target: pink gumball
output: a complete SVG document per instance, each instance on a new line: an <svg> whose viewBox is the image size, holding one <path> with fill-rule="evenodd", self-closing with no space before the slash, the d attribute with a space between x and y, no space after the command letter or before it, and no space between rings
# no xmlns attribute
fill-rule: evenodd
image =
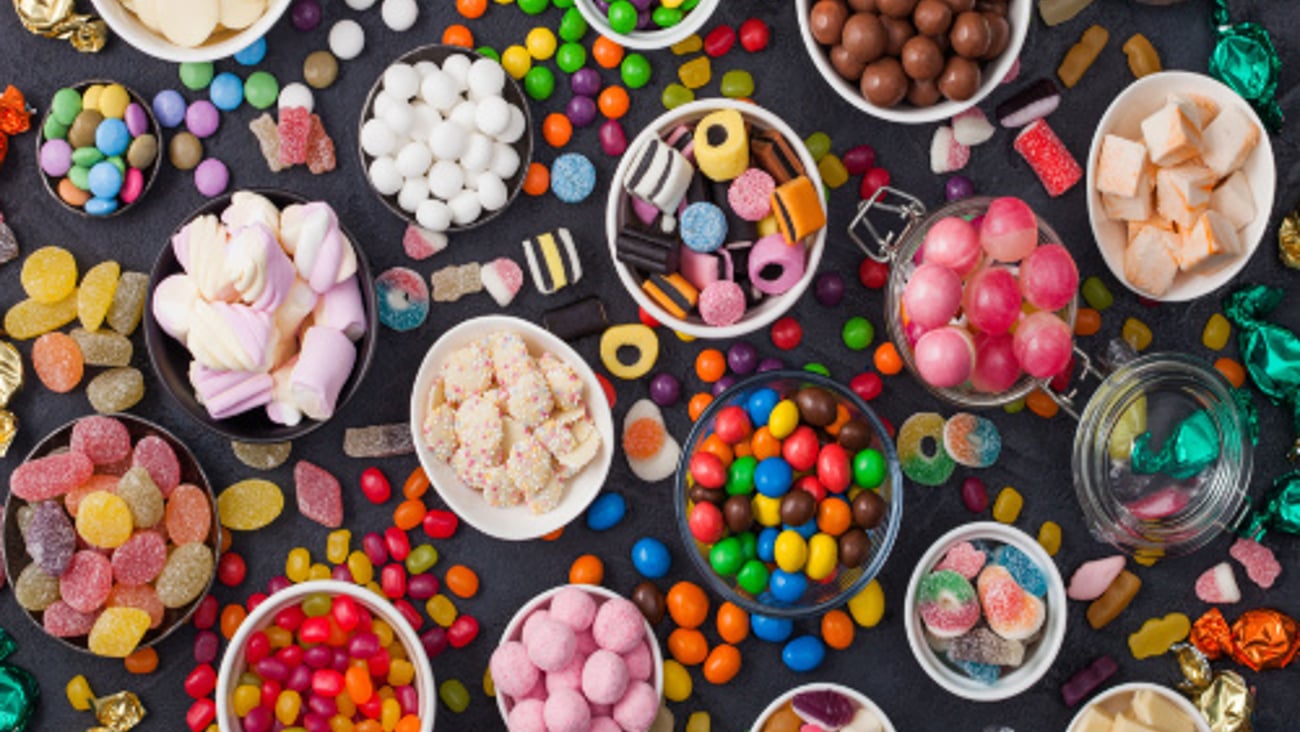
<svg viewBox="0 0 1300 732"><path fill-rule="evenodd" d="M1025 299L1040 310L1055 311L1065 307L1071 302L1079 285L1079 277L1076 265L1070 254L1062 245L1054 243L1038 247L1021 263L1018 277L1021 292Z"/></svg>
<svg viewBox="0 0 1300 732"><path fill-rule="evenodd" d="M919 339L927 330L914 321L909 321L905 327L906 337L910 346L914 346Z"/></svg>
<svg viewBox="0 0 1300 732"><path fill-rule="evenodd" d="M1013 337L1007 333L992 335L982 333L975 337L976 360L971 375L972 386L978 391L991 394L997 394L1007 391L1018 381L1022 372L1014 350Z"/></svg>
<svg viewBox="0 0 1300 732"><path fill-rule="evenodd" d="M1022 319L1014 335L1013 344L1016 358L1024 371L1036 378L1050 378L1061 372L1068 364L1072 351L1072 336L1069 326L1052 312L1038 311Z"/></svg>
<svg viewBox="0 0 1300 732"><path fill-rule="evenodd" d="M963 329L953 326L946 326L928 332L919 339L913 352L920 376L930 385L941 388L955 387L963 383L970 377L975 360L974 345L968 333Z"/></svg>
<svg viewBox="0 0 1300 732"><path fill-rule="evenodd" d="M980 241L986 253L995 260L1008 263L1020 261L1031 253L1037 245L1037 222L1034 213L1024 201L1013 197L1004 197L993 200L985 214L980 229Z"/></svg>
<svg viewBox="0 0 1300 732"><path fill-rule="evenodd" d="M995 334L1007 332L1021 315L1021 295L1015 277L1007 267L991 266L982 269L975 273L967 283L963 295L963 309L968 321L972 327L984 333Z"/></svg>
<svg viewBox="0 0 1300 732"><path fill-rule="evenodd" d="M931 226L926 235L923 248L925 261L947 267L960 276L968 275L978 264L983 254L978 231L970 222L955 216L950 216L941 219Z"/></svg>
<svg viewBox="0 0 1300 732"><path fill-rule="evenodd" d="M961 280L953 271L942 266L927 263L920 266L914 271L905 288L903 295L903 304L909 319L927 330L947 324L956 314L961 305L962 293Z"/></svg>

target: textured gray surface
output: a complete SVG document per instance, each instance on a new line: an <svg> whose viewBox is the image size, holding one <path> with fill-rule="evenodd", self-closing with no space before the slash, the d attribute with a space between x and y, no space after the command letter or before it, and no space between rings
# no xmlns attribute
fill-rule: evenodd
<svg viewBox="0 0 1300 732"><path fill-rule="evenodd" d="M1173 681L1177 670L1170 659L1131 660L1125 640L1147 618L1181 610L1196 618L1204 609L1191 590L1195 576L1224 557L1230 538L1224 537L1192 557L1136 570L1146 584L1126 614L1101 632L1087 628L1081 604L1072 604L1065 647L1044 680L1010 703L966 703L938 689L909 656L900 617L905 583L921 553L945 530L971 519L956 495L961 474L945 489L909 487L901 537L881 577L890 608L879 627L860 631L850 651L834 653L817 673L801 678L780 665L780 648L752 639L742 645L745 667L732 685L715 689L694 670L695 696L672 707L681 729L690 711L708 709L718 730L744 730L773 695L812 678L848 683L877 700L901 730L977 730L1003 724L1022 732L1064 729L1072 713L1059 700L1058 685L1094 657L1107 652L1121 661L1119 680ZM440 710L439 729L499 729L494 703L482 694L480 679L496 639L518 604L565 578L571 560L588 551L605 557L607 586L628 593L637 581L628 550L640 535L660 536L674 551L672 580L697 578L678 542L668 487L639 485L618 456L606 488L627 496L628 518L609 534L593 535L580 521L557 543L502 544L467 529L439 546L442 568L461 562L477 569L483 580L479 596L456 604L480 620L482 637L466 650L449 651L433 662L439 679L460 678L470 687L474 701L463 716ZM403 35L386 30L374 10L358 18L367 29L368 49L345 66L337 87L317 95L318 107L339 148L340 170L315 178L303 170L271 175L262 163L246 126L254 112L246 107L228 116L207 148L230 165L235 186L279 186L334 203L378 270L408 262L399 247L403 227L366 188L354 152L357 111L369 86L388 60L417 45L438 40L445 25L458 20L450 0L423 3L420 24ZM799 133L828 132L837 152L864 141L875 146L896 183L931 203L941 200L943 180L928 173L929 125L913 128L881 123L856 112L823 85L802 49L791 2L731 0L708 27L758 14L773 26L774 44L759 57L735 50L715 65L714 94L722 68L747 68L757 75L756 100L783 115ZM1150 37L1167 67L1203 71L1209 47L1208 2L1195 1L1165 9L1103 0L1061 28L1046 28L1035 18L1026 46L1021 82L993 93L986 110L1035 77L1051 74L1065 51L1091 22L1111 27L1111 43L1078 87L1067 92L1051 123L1080 159L1107 104L1131 79L1120 46L1135 31ZM84 268L108 256L146 272L172 228L202 202L189 177L167 167L140 209L108 222L85 222L51 202L37 178L31 134L15 140L0 177L0 206L28 251L49 243L70 247ZM592 293L602 296L614 321L635 320L636 308L614 279L603 241L603 199L615 161L599 153L595 128L577 133L575 147L593 157L601 174L598 195L580 206L566 207L551 197L520 199L503 219L454 241L449 251L414 267L423 273L451 264L508 256L521 260L520 239L544 229L566 224L579 240L587 276L576 287L547 298L528 287L510 311L536 321L544 310ZM975 151L967 171L981 193L1025 196L1060 232L1086 274L1102 275L1117 297L1100 334L1081 343L1096 352L1129 315L1142 319L1157 333L1153 348L1212 357L1200 344L1200 330L1222 293L1185 305L1145 307L1110 277L1090 238L1082 187L1051 201L1011 147L1011 133L1003 131ZM387 524L393 506L371 507L354 487L367 463L340 456L343 428L406 419L408 388L425 348L447 327L467 317L498 311L486 294L437 308L423 329L406 335L383 331L378 355L361 397L324 428L295 446L294 456L323 463L345 482L348 522L355 538ZM77 656L34 632L7 593L0 601L0 624L19 635L21 650L13 660L37 672L46 695L35 728L60 731L90 727L89 715L72 713L61 691L69 676L83 672L101 694L127 687L141 693L152 714L142 729L181 729L188 702L180 683L191 667L192 630L185 629L160 646L161 671L145 678L127 676L119 662ZM1027 499L1018 525L1033 534L1045 519L1060 522L1066 538L1057 562L1063 573L1109 551L1086 536L1073 495L1069 459L1074 424L1063 416L1046 425L1033 415L993 413L1007 444L1000 464L978 474L992 489L1013 484ZM148 96L177 85L175 66L147 59L115 38L101 56L80 56L61 43L33 38L8 15L0 24L1 82L19 85L38 107L60 86L93 76L119 78ZM808 331L800 351L786 356L793 364L819 360L846 381L869 363L869 355L851 353L839 343L839 324L852 314L866 315L883 335L882 294L860 288L854 275L860 256L842 233L856 200L856 181L832 194L830 246L822 268L844 272L850 284L844 305L829 312L807 296L792 311ZM1292 89L1300 58L1300 24L1281 2L1234 2L1238 15L1270 26L1283 57L1283 105L1292 119L1283 134L1272 136L1279 174L1278 197L1267 239L1241 278L1291 287L1296 279L1276 262L1273 238L1279 214L1295 204L1300 172L1296 132L1300 94ZM250 564L245 587L217 590L222 603L245 597L282 569L286 550L300 544L322 558L326 531L290 510L269 530L236 537L235 547ZM164 424L190 443L219 487L255 474L234 460L227 444L180 413L149 374L149 397L136 411ZM90 409L83 395L54 396L33 382L14 400L25 429L0 469L1 480L41 435ZM1246 674L1259 691L1257 729L1267 732L1295 728L1294 671ZM327 44L325 28L303 35L284 22L271 34L267 67L285 81L298 78L304 55ZM1292 574L1300 552L1294 540L1279 536L1273 544L1288 570L1267 594L1244 580L1242 608L1269 605L1300 614L1300 591ZM486 17L471 24L479 41L503 49L539 22L554 27L561 13L552 9L538 20L493 2ZM1283 469L1287 423L1279 409L1264 406L1252 496ZM876 408L896 425L918 409L950 412L903 375L889 380ZM660 111L658 95L682 60L666 51L650 55L657 75L649 88L636 93L626 127L630 138ZM686 394L695 391L691 363L701 344L685 344L665 332L661 365L687 380ZM0 267L0 306L19 300L18 264ZM378 463L397 485L416 464L412 456ZM619 385L618 417L647 390L639 383ZM568 89L532 109L536 120L563 107ZM682 407L668 413L671 430L683 438L689 423ZM326 3L326 22L357 16L338 1ZM268 476L290 488L292 462ZM136 336L136 365L149 373L142 337ZM1287 301L1287 323L1300 328L1297 302ZM576 348L594 360L598 343L586 338ZM764 355L777 355L762 332L754 337ZM548 163L556 153L542 144L537 156ZM220 68L247 73L228 60Z"/></svg>

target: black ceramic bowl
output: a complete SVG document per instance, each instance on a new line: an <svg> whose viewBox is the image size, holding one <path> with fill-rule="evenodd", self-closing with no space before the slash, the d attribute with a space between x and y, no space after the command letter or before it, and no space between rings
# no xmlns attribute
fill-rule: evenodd
<svg viewBox="0 0 1300 732"><path fill-rule="evenodd" d="M193 484L203 490L209 499L212 522L206 543L213 550L214 570L203 592L193 601L184 607L165 610L162 622L158 627L147 631L138 647L143 648L160 642L189 620L202 600L211 591L221 550L221 528L212 487L200 464L187 446L171 433L153 422L126 413L108 414L125 425L133 444L148 436L155 436L164 440L175 452L180 464L181 484ZM11 588L15 587L20 572L33 561L19 530L18 510L29 503L10 492L6 499L3 526L5 568ZM73 420L56 429L37 444L26 457L28 461L66 450L70 442L72 430L78 420ZM48 635L67 647L89 654L88 636L61 638ZM41 613L21 609L41 633L45 633Z"/></svg>
<svg viewBox="0 0 1300 732"><path fill-rule="evenodd" d="M506 101L521 110L525 119L525 132L512 146L520 158L520 165L514 176L504 182L508 191L507 203L495 212L484 211L477 220L465 225L453 225L444 233L451 234L476 228L496 218L508 209L517 197L522 186L532 159L534 140L531 113L528 101L516 80L507 73L503 94ZM426 61L441 64L451 55L463 55L475 60L486 57L472 50L452 45L434 44L416 48L395 59L383 68L397 63L414 64ZM367 171L375 158L367 154L361 146L360 128L374 116L374 102L383 84L384 76L382 72L371 87L363 107L357 128L357 148L363 171ZM410 223L419 225L414 214L406 211L399 206L396 195L384 196L370 182L368 174L363 173L369 186L391 212Z"/></svg>
<svg viewBox="0 0 1300 732"><path fill-rule="evenodd" d="M213 419L196 399L188 377L189 366L192 357L184 345L164 332L152 314L152 300L157 284L170 275L183 272L169 239L163 246L152 270L144 323L146 343L153 368L165 388L187 414L210 429L229 438L246 442L283 442L307 435L324 423L304 417L297 426L280 425L270 420L262 409L256 409L222 420ZM339 396L335 411L339 412L357 392L372 362L377 345L378 313L373 275L363 250L340 220L340 228L356 250L357 274L367 317L367 331L358 343L357 361ZM281 190L249 189L264 196L282 210L289 205L309 202L302 196ZM234 193L213 199L190 215L172 234L178 233L189 222L202 215L221 213L229 204Z"/></svg>

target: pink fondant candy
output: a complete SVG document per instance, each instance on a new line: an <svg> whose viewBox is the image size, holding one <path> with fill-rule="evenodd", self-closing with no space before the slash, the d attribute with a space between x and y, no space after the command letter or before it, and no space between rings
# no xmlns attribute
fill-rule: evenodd
<svg viewBox="0 0 1300 732"><path fill-rule="evenodd" d="M449 240L444 233L434 232L414 224L409 224L403 238L403 247L408 257L417 260L423 260L431 257L446 248Z"/></svg>
<svg viewBox="0 0 1300 732"><path fill-rule="evenodd" d="M1241 598L1240 590L1231 565L1227 562L1223 562L1207 570L1198 578L1195 584L1195 591L1198 598L1208 604L1229 604L1239 602Z"/></svg>
<svg viewBox="0 0 1300 732"><path fill-rule="evenodd" d="M700 253L683 246L680 253L679 273L701 292L712 284L724 279L729 280L734 277L734 265L730 250L721 248L712 253Z"/></svg>
<svg viewBox="0 0 1300 732"><path fill-rule="evenodd" d="M1007 569L1000 565L989 565L982 570L977 581L977 587L984 617L991 629L999 635L1010 640L1024 640L1034 635L1041 627L1045 619L1045 607L1041 600L1027 592L1018 584Z"/></svg>
<svg viewBox="0 0 1300 732"><path fill-rule="evenodd" d="M968 580L975 578L987 562L987 555L969 542L963 541L955 544L947 550L943 558L935 567L935 571L947 569L955 571Z"/></svg>
<svg viewBox="0 0 1300 732"><path fill-rule="evenodd" d="M750 168L732 181L728 189L728 203L737 216L747 221L756 222L766 218L771 212L771 198L776 186L773 177L765 171L757 168Z"/></svg>
<svg viewBox="0 0 1300 732"><path fill-rule="evenodd" d="M588 703L578 691L566 689L559 689L552 693L544 703L543 715L548 732L587 732L590 725L591 715Z"/></svg>
<svg viewBox="0 0 1300 732"><path fill-rule="evenodd" d="M593 626L593 634L598 645L602 648L619 653L625 653L633 649L643 638L645 634L644 620L638 608L631 601L621 598L615 598L606 602L599 608Z"/></svg>
<svg viewBox="0 0 1300 732"><path fill-rule="evenodd" d="M653 223L660 214L659 209L654 205L635 196L629 196L634 214L642 223L648 225Z"/></svg>
<svg viewBox="0 0 1300 732"><path fill-rule="evenodd" d="M1070 600L1089 601L1099 598L1126 566L1126 557L1119 555L1086 562L1078 567L1071 577L1067 593Z"/></svg>
<svg viewBox="0 0 1300 732"><path fill-rule="evenodd" d="M1243 565L1249 578L1260 587L1266 589L1271 587L1283 569L1271 550L1250 539L1239 538L1230 549L1230 556Z"/></svg>
<svg viewBox="0 0 1300 732"><path fill-rule="evenodd" d="M70 439L70 450L81 453L87 457L96 465L108 465L122 461L131 455L132 448L131 438L125 425L118 420L108 416L92 415L81 419L73 426Z"/></svg>
<svg viewBox="0 0 1300 732"><path fill-rule="evenodd" d="M502 257L482 265L480 271L480 278L484 288L492 297L500 307L508 307L521 289L524 281L523 271L517 262L509 258Z"/></svg>
<svg viewBox="0 0 1300 732"><path fill-rule="evenodd" d="M593 622L597 611L597 604L590 594L575 587L569 587L560 591L552 598L549 609L552 619L566 624L576 632L587 630Z"/></svg>
<svg viewBox="0 0 1300 732"><path fill-rule="evenodd" d="M660 700L648 682L631 682L623 697L614 705L613 718L626 732L646 732L654 722L660 708Z"/></svg>
<svg viewBox="0 0 1300 732"><path fill-rule="evenodd" d="M588 732L623 732L619 724L610 717L606 716L593 716ZM593 714L595 714L594 707Z"/></svg>
<svg viewBox="0 0 1300 732"><path fill-rule="evenodd" d="M498 647L492 655L490 662L490 670L493 681L499 693L503 693L508 697L520 697L530 691L537 683L541 675L536 666L529 660L525 646L519 641L509 641Z"/></svg>
<svg viewBox="0 0 1300 732"><path fill-rule="evenodd" d="M576 653L585 658L599 648L590 629L576 633L577 642L576 647Z"/></svg>
<svg viewBox="0 0 1300 732"><path fill-rule="evenodd" d="M945 326L927 332L919 338L914 347L914 355L919 375L930 385L941 388L955 387L969 379L975 363L975 353L973 341L965 330L954 326Z"/></svg>
<svg viewBox="0 0 1300 732"><path fill-rule="evenodd" d="M603 649L595 652L584 663L581 675L581 690L590 702L602 704L614 704L623 697L629 682L629 671L622 657L615 653Z"/></svg>
<svg viewBox="0 0 1300 732"><path fill-rule="evenodd" d="M562 670L573 658L576 648L576 640L573 630L563 623L547 618L536 623L524 637L524 643L531 661L541 670L550 672Z"/></svg>
<svg viewBox="0 0 1300 732"><path fill-rule="evenodd" d="M745 298L742 288L734 282L727 280L721 280L711 284L701 292L698 303L699 314L706 324L717 327L732 325L742 319L746 309Z"/></svg>
<svg viewBox="0 0 1300 732"><path fill-rule="evenodd" d="M521 639L524 643L528 642L533 630L541 621L550 619L549 611L545 609L538 609L531 613L525 620L521 629Z"/></svg>
<svg viewBox="0 0 1300 732"><path fill-rule="evenodd" d="M332 416L341 390L351 373L356 357L356 347L340 330L321 326L311 326L305 333L297 364L290 377L290 389L296 404L303 413L312 419L327 420Z"/></svg>
<svg viewBox="0 0 1300 732"><path fill-rule="evenodd" d="M1175 515L1184 509L1191 500L1185 491L1172 487L1168 487L1125 505L1134 518L1145 521L1153 521Z"/></svg>
<svg viewBox="0 0 1300 732"><path fill-rule="evenodd" d="M14 469L9 478L10 493L27 501L47 500L63 495L88 480L94 472L94 465L89 457L79 452L68 452L30 460Z"/></svg>
<svg viewBox="0 0 1300 732"><path fill-rule="evenodd" d="M575 653L567 664L562 668L545 674L544 682L547 692L551 694L560 689L565 689L581 691L582 681L582 671L586 658Z"/></svg>
<svg viewBox="0 0 1300 732"><path fill-rule="evenodd" d="M544 704L541 700L529 699L517 703L508 715L508 727L511 732L547 732L544 716ZM496 682L498 676L494 673L493 678Z"/></svg>
<svg viewBox="0 0 1300 732"><path fill-rule="evenodd" d="M648 645L643 643L638 645L630 651L623 655L623 659L628 671L630 679L638 681L647 681L653 676L654 666L653 655Z"/></svg>

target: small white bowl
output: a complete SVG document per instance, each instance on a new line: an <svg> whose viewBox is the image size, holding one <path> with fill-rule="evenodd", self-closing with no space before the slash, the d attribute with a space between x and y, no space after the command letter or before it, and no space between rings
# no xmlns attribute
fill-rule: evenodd
<svg viewBox="0 0 1300 732"><path fill-rule="evenodd" d="M231 697L245 668L245 645L252 634L271 625L276 613L315 594L350 597L378 618L388 623L407 651L408 660L415 666L415 677L413 682L420 699L419 711L421 732L433 731L438 702L434 673L416 632L391 603L359 585L333 580L315 580L297 584L273 594L249 614L230 641L220 667L216 689L217 721L222 730L243 729L231 703Z"/></svg>
<svg viewBox="0 0 1300 732"><path fill-rule="evenodd" d="M465 321L445 332L427 352L416 377L410 403L410 424L419 460L437 493L458 516L483 533L498 539L520 541L538 538L565 526L579 516L599 493L607 477L615 447L612 413L601 384L583 358L566 343L548 331L528 321L508 316L484 316ZM542 514L533 514L526 506L492 507L484 500L482 494L464 485L450 465L437 459L421 438L429 388L447 357L458 348L496 331L513 331L521 336L534 357L547 350L566 362L583 381L584 401L604 444L596 459L568 481L563 498L555 509Z"/></svg>
<svg viewBox="0 0 1300 732"><path fill-rule="evenodd" d="M1195 299L1216 290L1235 279L1255 253L1267 230L1275 196L1276 178L1275 162L1268 132L1253 109L1227 86L1205 75L1184 71L1169 71L1149 75L1133 82L1112 101L1097 126L1087 158L1087 203L1092 232L1105 261L1114 276L1133 292L1143 297L1165 302L1181 302ZM1133 287L1124 275L1124 251L1128 241L1126 222L1107 219L1095 181L1097 162L1102 141L1107 134L1115 134L1131 139L1141 139L1140 122L1163 106L1167 95L1174 92L1198 94L1213 100L1221 109L1230 105L1242 110L1260 130L1260 141L1247 159L1242 169L1250 184L1255 201L1256 218L1241 231L1245 252L1234 257L1222 256L1190 272L1178 272L1171 289L1158 299Z"/></svg>
<svg viewBox="0 0 1300 732"><path fill-rule="evenodd" d="M848 697L862 707L873 713L880 720L883 732L895 732L895 728L892 723L882 710L870 699L856 690L836 683L815 682L796 687L779 696L766 707L751 726L752 730L761 730L763 726L772 715L798 694L816 691L832 691Z"/></svg>
<svg viewBox="0 0 1300 732"><path fill-rule="evenodd" d="M920 124L944 121L978 104L1001 84L1019 56L1030 26L1033 21L1031 0L1010 0L1007 19L1011 26L1011 35L1008 47L999 57L983 65L981 86L970 99L960 102L943 99L930 107L915 107L905 100L895 107L881 107L870 102L862 95L859 87L843 78L830 63L828 52L812 35L810 25L811 9L816 0L796 0L796 14L806 50L825 81L844 99L865 113L884 120L906 124Z"/></svg>
<svg viewBox="0 0 1300 732"><path fill-rule="evenodd" d="M567 584L554 587L537 595L522 605L507 624L497 645L499 646L509 641L520 640L524 622L531 613L549 603L554 596L566 588L575 587L596 596L599 603L623 596L600 585ZM652 682L656 697L662 699L663 693L663 660L662 653L652 627L643 619L646 632L646 638L652 654L654 674ZM504 724L508 719L509 713L513 707L513 701L508 701L507 695L497 692L496 697L497 706Z"/></svg>
<svg viewBox="0 0 1300 732"><path fill-rule="evenodd" d="M1150 690L1172 703L1191 718L1198 732L1212 732L1203 715L1185 697L1161 685L1144 682L1133 682L1114 687L1100 694L1082 707L1072 720L1065 732L1075 732L1085 711L1090 708L1100 706L1103 710L1118 711L1127 707L1133 694L1141 690Z"/></svg>
<svg viewBox="0 0 1300 732"><path fill-rule="evenodd" d="M1068 615L1064 584L1055 563L1035 539L1016 528L998 522L974 522L957 527L936 540L920 559L909 582L905 599L904 620L908 642L917 661L930 678L952 694L972 701L989 702L1004 700L1022 693L1042 678L1051 667L1064 641ZM1022 551L1040 567L1047 579L1046 618L1042 634L1035 647L1026 650L1026 659L1022 666L1004 675L992 686L980 683L948 665L929 647L916 607L915 596L920 582L942 558L947 549L955 543L979 540L990 541L1014 546Z"/></svg>
<svg viewBox="0 0 1300 732"><path fill-rule="evenodd" d="M661 137L680 124L698 121L710 113L725 109L735 109L749 122L760 127L773 130L784 136L798 156L805 173L817 191L823 191L823 183L816 164L799 136L776 114L756 104L721 98L692 102L668 111L650 123L631 143L621 159L613 177L606 209L606 230L609 253L616 272L624 287L637 303L662 324L688 335L706 339L727 339L742 336L767 326L785 313L798 301L815 277L825 248L828 225L804 241L807 249L804 277L791 289L780 295L767 297L756 307L747 309L742 319L732 325L719 327L705 324L698 315L689 315L687 319L675 318L642 291L640 280L632 268L617 259L617 236L627 215L626 201L629 195L623 186L636 153L653 138Z"/></svg>
<svg viewBox="0 0 1300 732"><path fill-rule="evenodd" d="M118 0L90 0L111 30L132 46L149 56L171 62L192 62L215 61L229 57L242 50L267 34L289 8L291 0L269 0L265 14L249 27L234 34L225 33L219 41L205 43L197 47L189 48L173 44L162 35L149 29ZM175 3L181 0L162 0Z"/></svg>
<svg viewBox="0 0 1300 732"><path fill-rule="evenodd" d="M623 47L641 50L665 49L680 42L700 30L721 4L721 0L701 0L694 9L683 18L682 22L669 28L649 31L636 31L626 35L615 32L609 24L607 15L601 12L593 0L576 0L576 7L585 20L599 35L607 37L617 42Z"/></svg>

